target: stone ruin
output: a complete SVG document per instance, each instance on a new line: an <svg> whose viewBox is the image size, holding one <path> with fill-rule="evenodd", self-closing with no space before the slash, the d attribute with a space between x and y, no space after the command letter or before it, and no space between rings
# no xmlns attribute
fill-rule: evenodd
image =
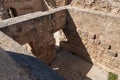
<svg viewBox="0 0 120 80"><path fill-rule="evenodd" d="M0 48L1 46L0 53L0 63L1 61L0 70L0 80L65 80L103 80L102 78L98 79L94 79L86 77L87 73L91 70L93 65L94 65L106 72L112 72L116 74L120 75L120 0L0 0ZM50 68L57 67L55 70L58 69L57 72ZM84 62L85 60L84 64L81 64L81 58ZM82 67L84 71L82 73ZM95 72L92 74L96 74Z"/></svg>

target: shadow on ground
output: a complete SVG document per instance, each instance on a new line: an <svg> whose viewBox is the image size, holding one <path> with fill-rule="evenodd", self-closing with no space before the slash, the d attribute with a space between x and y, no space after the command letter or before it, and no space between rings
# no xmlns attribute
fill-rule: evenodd
<svg viewBox="0 0 120 80"><path fill-rule="evenodd" d="M34 57L31 56L18 53L12 52L7 51L7 52L13 59L15 61L30 75L29 78L30 76L31 80L65 80L60 76L56 73L56 72L51 69L45 64Z"/></svg>
<svg viewBox="0 0 120 80"><path fill-rule="evenodd" d="M60 47L62 47L62 48L67 50L68 52L69 50L69 53L67 52L68 53L64 52L66 53L59 56L61 57L57 59L59 60L55 60L57 61L53 63L53 66L61 68L61 70L58 70L59 73L64 76L66 80L92 80L86 76L87 74L91 69L93 65L92 61L88 52L85 46L85 45L82 40L80 35L77 31L77 27L73 18L69 12L67 14L66 25L64 29L63 30L64 33L67 39L67 41L64 41L60 42ZM82 62L80 58L84 59L83 60ZM72 56L68 54L72 54L74 56ZM88 61L89 64L87 64ZM79 24L78 26L80 26ZM85 62L86 60L87 62Z"/></svg>

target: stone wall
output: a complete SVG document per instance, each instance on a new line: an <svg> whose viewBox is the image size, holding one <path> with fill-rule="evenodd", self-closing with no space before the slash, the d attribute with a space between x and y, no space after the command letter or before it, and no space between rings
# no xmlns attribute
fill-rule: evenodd
<svg viewBox="0 0 120 80"><path fill-rule="evenodd" d="M2 5L0 7L3 11L4 9L4 14L7 13L5 14L9 14L8 11L9 8L12 8L16 10L17 16L26 14L39 11L44 11L48 10L46 4L45 6L45 2L42 0L2 0L4 1L0 1L0 5ZM10 17L7 15L6 16L4 15L3 20L5 17L5 19Z"/></svg>
<svg viewBox="0 0 120 80"><path fill-rule="evenodd" d="M46 63L50 63L55 57L56 53L55 52L55 40L53 36L53 33L61 29L65 26L66 18L66 10L62 9L58 9L56 10L45 12L38 12L29 14L22 16L21 16L14 18L8 19L7 22L8 23L7 27L0 29L2 31L8 35L20 44L22 45L28 43L29 43L32 48L32 50L33 54ZM13 25L8 25L10 24L12 23L12 21L13 23ZM4 21L3 19L3 23L5 23L5 19ZM20 23L19 21L20 19L21 21ZM5 26L7 24L3 25ZM14 23L13 21L14 21L15 21ZM17 22L18 21L18 24ZM2 22L1 23L2 25Z"/></svg>
<svg viewBox="0 0 120 80"><path fill-rule="evenodd" d="M75 54L94 64L98 65L103 68L116 73L120 73L120 49L120 38L120 31L119 24L120 26L119 6L119 2L115 3L117 5L113 5L115 1L111 1L111 2L107 1L103 1L103 4L101 1L91 1L73 0L72 4L72 8L70 7L59 8L52 10L44 12L39 12L33 13L30 12L34 12L39 10L41 11L48 10L43 8L43 4L40 2L41 5L37 5L33 8L35 9L30 8L31 3L32 1L36 3L37 2L32 0L28 3L21 0L20 2L10 3L5 3L4 7L10 6L18 8L19 9L16 9L18 13L18 15L26 14L27 13L31 13L26 15L17 17L12 19L4 20L2 21L4 22L0 22L0 27L6 26L5 27L5 28L0 29L2 31L8 35L22 45L26 43L29 43L32 48L32 52L40 59L46 63L50 63L55 57L56 56L55 51L55 40L52 34L61 29L63 29L64 34L62 36L63 43L62 41L60 46L69 50ZM62 6L68 4L66 0L60 1L62 0L46 0L47 3L44 4L48 7L49 7L53 8ZM99 12L101 11L110 12L114 11L114 9L119 11L115 12L119 15L115 15L107 13ZM30 4L21 8L23 9L31 9L29 10L21 11L20 7L22 2L26 5L26 4ZM94 11L89 9L99 10L100 11ZM67 12L67 22L66 19L66 14ZM68 12L65 11L68 9ZM37 3L39 2L38 0Z"/></svg>
<svg viewBox="0 0 120 80"><path fill-rule="evenodd" d="M44 18L32 20L25 22L20 23L15 25L11 25L10 27L2 29L2 31L9 35L10 37L14 39L19 43L23 45L24 44L24 46L31 49L30 46L32 47L32 52L37 56L43 61L47 63L50 63L55 57L55 40L53 36L53 33L60 29L64 26L65 22L65 20L64 22L66 16L63 14L65 14L64 11L60 11L60 12L53 14ZM17 1L13 0L6 1L4 0L0 2L0 8L2 8L0 16L2 21L2 19L6 19L10 17L9 15L10 15L8 11L9 8L14 8L16 10L17 16L18 16L34 12L40 11L44 11L48 10L48 6L47 5L49 1L47 0L47 3L44 2L44 0L15 0ZM65 17L60 20L59 21L60 17ZM29 45L27 45L25 43L29 43ZM65 4L65 2L61 3L64 4ZM39 56L40 54L42 55L40 56ZM59 3L61 2L60 0ZM61 6L63 5L58 5ZM62 25L61 23L62 20ZM52 2L51 0L50 2ZM22 3L22 7L21 5ZM32 16L31 14L30 16ZM44 53L42 54L40 53ZM53 7L53 4L52 5ZM47 31L48 30L50 31ZM39 35L40 34L42 35Z"/></svg>
<svg viewBox="0 0 120 80"><path fill-rule="evenodd" d="M87 9L85 8L99 11L107 12L110 12L120 14L120 1L118 0L72 0L72 4L71 5L75 7L82 8Z"/></svg>
<svg viewBox="0 0 120 80"><path fill-rule="evenodd" d="M70 4L72 0L45 0L45 1L48 5L50 8L54 8L63 6L68 5Z"/></svg>
<svg viewBox="0 0 120 80"><path fill-rule="evenodd" d="M65 41L61 42L61 46L74 53L86 60L94 64L98 65L103 68L109 70L107 71L112 71L116 73L120 73L120 37L120 16L110 15L111 14L102 13L91 11L84 10L73 8L69 8L68 12L68 16L69 15L66 23L66 27L63 30L64 33L67 38L67 41ZM111 70L107 69L110 68ZM106 68L107 67L109 68Z"/></svg>
<svg viewBox="0 0 120 80"><path fill-rule="evenodd" d="M0 63L1 63L0 66L0 79L3 80L64 80L64 79L51 69L48 66L37 59L32 55L28 55L29 52L27 51L20 45L12 39L0 31L0 47L2 46L2 48L0 48ZM6 50L3 50L4 49Z"/></svg>

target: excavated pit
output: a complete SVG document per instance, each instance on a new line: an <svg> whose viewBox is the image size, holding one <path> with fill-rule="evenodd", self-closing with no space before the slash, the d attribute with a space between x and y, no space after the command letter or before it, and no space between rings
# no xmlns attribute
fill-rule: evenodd
<svg viewBox="0 0 120 80"><path fill-rule="evenodd" d="M86 2L82 0L62 0L64 1L58 0L45 0L17 1L11 1L11 2L2 0L4 1L0 3L0 33L1 37L0 42L0 47L4 49L4 51L8 53L12 59L18 63L21 67L21 63L23 68L19 67L20 71L22 69L26 72L22 72L26 75L22 80L64 80L107 80L109 72L114 73L118 75L118 80L119 80L120 70L120 49L119 51L120 45L120 17L119 13L120 11L119 2L115 1L111 2L107 1L102 3L101 1L90 1ZM29 61L24 63L21 59L26 60L32 60L31 58L25 59L30 56L36 59L36 58L40 60L40 62L37 60L33 60L32 64L36 66L31 66ZM22 55L18 54L23 54L28 57L21 56L17 61L17 57ZM3 80L6 80L13 76L8 76L8 78L3 78ZM16 80L17 76L16 78L10 78L12 80ZM5 38L4 36L9 36L9 38ZM115 7L114 3L118 3ZM24 69L24 65L28 65ZM28 69L29 65L31 69ZM48 75L46 69L48 69ZM17 79L21 80L21 77ZM33 61L38 61L36 63ZM36 67L41 67L39 68L34 68ZM40 69L44 67L41 71ZM5 74L6 76L10 74ZM23 3L23 6L20 4ZM1 49L1 53L3 52ZM40 70L39 72L36 70ZM16 72L18 71L15 69Z"/></svg>

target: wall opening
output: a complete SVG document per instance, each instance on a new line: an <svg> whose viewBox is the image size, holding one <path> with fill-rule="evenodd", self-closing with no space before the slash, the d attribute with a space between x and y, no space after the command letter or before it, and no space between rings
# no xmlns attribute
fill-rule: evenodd
<svg viewBox="0 0 120 80"><path fill-rule="evenodd" d="M12 18L18 16L17 11L15 8L11 7L7 9L8 15L11 19Z"/></svg>

